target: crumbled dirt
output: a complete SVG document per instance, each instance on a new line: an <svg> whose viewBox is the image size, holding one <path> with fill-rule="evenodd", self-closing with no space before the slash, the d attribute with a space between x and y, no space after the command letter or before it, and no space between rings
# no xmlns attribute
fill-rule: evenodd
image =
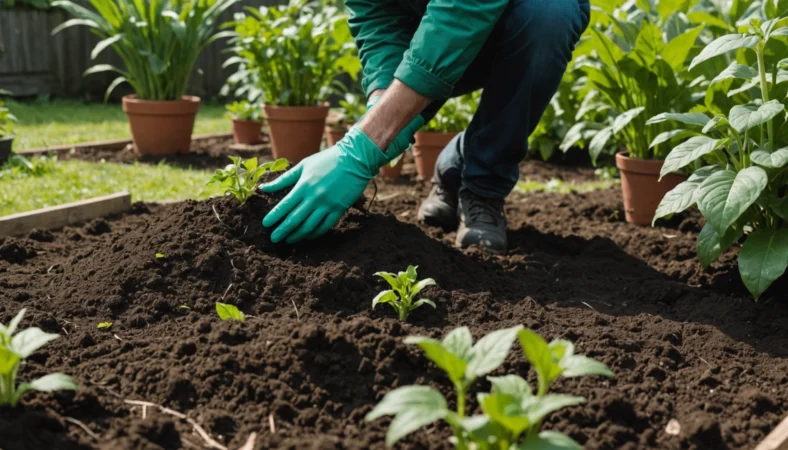
<svg viewBox="0 0 788 450"><path fill-rule="evenodd" d="M625 224L617 190L581 195L511 194L508 205L510 252L499 258L475 250L459 251L451 245L455 234L415 224L416 208L428 188L413 181L411 165L406 165L406 176L395 183L377 181L376 200L352 209L337 228L322 238L292 247L272 244L259 222L276 200L258 195L241 207L231 197L163 205L136 205L132 213L81 226L0 241L0 320L6 322L23 306L29 311L24 324L63 335L33 356L19 374L24 381L51 371L70 373L82 385L77 393L29 394L16 410L0 409L0 449L161 449L201 447L204 442L186 421L123 400L149 401L186 414L223 445L238 450L252 432L258 433L255 449L383 449L387 420L365 423L363 417L390 389L413 383L433 385L453 399L447 379L418 352L401 341L410 334L441 336L457 326L468 325L476 338L496 329L521 323L550 339L558 337L574 340L579 351L606 363L616 372L616 379L585 378L559 381L558 391L585 396L589 403L551 415L545 427L566 432L589 449L751 449L788 413L788 310L782 282L754 304L737 279L734 248L705 273L693 253L701 218L692 214L655 229ZM419 310L403 325L388 308L370 309L371 300L384 286L373 272L402 270L409 264L418 264L420 276L435 278L439 284L424 293L438 304L437 311ZM447 427L440 424L407 437L397 448L449 449ZM216 300L236 304L249 316L244 324L219 321L214 310ZM515 350L498 373L530 374L523 357ZM567 178L591 169L545 169L542 179ZM682 424L679 436L667 435L665 427L672 418ZM524 170L539 175L539 164L528 163ZM97 330L98 322L114 322L111 330ZM88 433L74 423L74 419L92 430Z"/></svg>

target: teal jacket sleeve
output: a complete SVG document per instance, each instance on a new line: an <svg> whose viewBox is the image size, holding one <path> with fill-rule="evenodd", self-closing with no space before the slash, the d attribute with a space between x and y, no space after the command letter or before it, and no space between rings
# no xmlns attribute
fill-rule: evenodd
<svg viewBox="0 0 788 450"><path fill-rule="evenodd" d="M454 86L477 55L491 33L510 0L430 0L425 14L403 59L393 76L422 95L434 99L449 98Z"/></svg>
<svg viewBox="0 0 788 450"><path fill-rule="evenodd" d="M401 62L411 40L414 27L413 15L401 7L398 0L346 0L345 4L349 12L348 24L358 47L363 69L363 76L362 85L367 99L374 90L388 88L394 78L394 74Z"/></svg>

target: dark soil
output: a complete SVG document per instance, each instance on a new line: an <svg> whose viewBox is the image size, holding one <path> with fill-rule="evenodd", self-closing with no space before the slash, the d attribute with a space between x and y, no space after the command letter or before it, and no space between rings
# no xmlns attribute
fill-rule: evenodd
<svg viewBox="0 0 788 450"><path fill-rule="evenodd" d="M752 449L788 411L788 304L782 282L754 304L742 287L734 265L735 248L705 273L693 254L700 221L697 216L682 217L665 227L645 228L625 224L617 190L581 195L511 194L508 205L510 253L494 258L473 249L462 252L452 247L453 233L414 224L416 208L428 189L408 177L395 183L377 182L377 198L369 209L352 209L337 229L322 238L294 247L272 245L259 222L274 200L257 196L240 208L232 198L164 205L136 205L132 213L63 230L41 231L0 241L0 320L6 322L23 306L29 311L25 323L63 336L32 356L20 375L25 381L53 370L71 374L82 385L77 393L29 394L17 410L0 409L0 449L153 449L203 448L204 442L186 421L125 400L149 401L183 413L203 427L212 438L234 450L242 447L251 433L258 433L255 449L382 449L387 419L367 424L362 418L387 391L406 384L431 384L450 396L448 380L414 348L401 343L405 335L441 336L457 326L468 325L476 338L496 329L521 323L550 339L560 337L575 341L579 351L607 363L616 373L616 379L585 378L559 381L557 391L586 396L589 403L551 415L545 427L565 431L588 449ZM399 323L389 309L370 310L371 300L384 286L372 273L403 270L409 264L418 264L421 276L435 278L439 284L424 293L438 304L437 311L417 310L408 324ZM447 427L435 426L406 438L397 448L449 449ZM589 179L593 172L528 163L523 168L533 178ZM249 316L244 324L219 321L213 308L216 300L236 304ZM522 355L513 351L500 373L530 373ZM668 435L664 427L673 418L681 424L680 435ZM112 330L97 330L98 322L113 321Z"/></svg>

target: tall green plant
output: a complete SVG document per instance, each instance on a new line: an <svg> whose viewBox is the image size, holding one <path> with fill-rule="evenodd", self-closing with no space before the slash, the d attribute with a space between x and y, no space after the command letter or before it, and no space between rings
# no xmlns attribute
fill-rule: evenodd
<svg viewBox="0 0 788 450"><path fill-rule="evenodd" d="M760 94L753 102L733 106L729 112L711 117L701 113L662 114L652 118L649 124L663 124L668 121L681 122L691 137L674 148L668 156L662 170L662 175L687 167L695 168L693 174L664 197L658 208L655 219L666 217L697 205L707 222L699 235L697 247L698 256L704 266L708 266L733 244L745 237L739 256L739 270L744 284L757 300L773 282L784 274L788 265L788 121L786 117L788 85L788 59L775 61L776 57L788 55L788 2L781 2L784 9L770 11L783 15L764 22L754 19L738 33L725 35L710 43L693 61L691 67L697 66L710 59L734 52L739 54L736 60L747 61L747 54L755 59L755 65L735 63L719 74L715 79L742 78L756 85Z"/></svg>
<svg viewBox="0 0 788 450"><path fill-rule="evenodd" d="M16 122L16 118L5 105L1 97L0 99L0 138L4 138L11 135L13 130L13 127ZM11 94L6 91L0 90L0 95L6 95Z"/></svg>
<svg viewBox="0 0 788 450"><path fill-rule="evenodd" d="M84 75L109 71L121 74L107 87L106 98L120 83L129 82L140 99L149 100L178 100L185 94L198 56L207 45L222 37L228 37L229 33L214 33L217 18L228 8L240 0L89 0L94 11L70 0L55 1L52 6L63 8L75 17L53 29L52 35L73 26L86 26L102 40L91 51L91 58L95 59L104 49L111 48L123 59L125 68L121 69L108 64L99 64L87 70Z"/></svg>
<svg viewBox="0 0 788 450"><path fill-rule="evenodd" d="M236 20L227 25L235 27L232 51L236 54L225 63L226 67L237 63L255 72L266 104L284 106L314 106L326 101L332 93L345 90L337 80L340 75L347 73L355 80L362 67L347 22L347 16L337 7L306 2L302 0L292 0L287 6L247 8L247 14L236 15Z"/></svg>

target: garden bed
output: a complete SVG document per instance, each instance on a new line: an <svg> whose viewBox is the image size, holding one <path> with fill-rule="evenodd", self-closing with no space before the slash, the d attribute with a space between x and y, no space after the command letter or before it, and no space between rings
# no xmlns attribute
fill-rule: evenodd
<svg viewBox="0 0 788 450"><path fill-rule="evenodd" d="M365 423L363 417L388 390L407 384L430 384L448 393L448 381L417 349L401 343L406 335L441 336L458 325L468 325L476 336L519 323L549 338L562 337L575 341L579 351L608 364L617 377L561 380L558 391L586 396L589 403L551 415L546 426L566 432L589 449L751 449L788 413L788 306L784 298L786 282L778 283L756 305L741 285L731 251L704 273L693 253L700 220L692 215L674 220L670 227L642 228L625 224L618 190L579 195L511 194L508 206L510 251L506 257L491 257L473 249L463 252L452 248L453 234L415 224L416 209L428 188L412 181L412 166L407 165L407 178L394 183L377 182L377 200L349 213L338 228L321 239L294 247L272 245L259 223L272 201L258 196L241 208L230 198L159 205L137 204L129 214L72 228L0 241L0 316L6 321L22 307L28 308L27 324L64 335L32 357L20 376L25 380L55 369L72 375L82 385L77 393L31 394L17 410L0 410L0 446L3 450L57 448L169 449L204 445L189 423L153 409L124 403L124 399L154 402L188 415L219 443L236 450L253 432L258 433L255 448L382 449L387 420ZM370 310L372 298L384 287L373 272L402 270L409 264L418 264L420 275L435 278L439 286L424 292L438 304L437 311L418 309L408 324L400 324L389 309ZM406 438L397 448L448 449L449 429L438 425ZM551 169L531 162L522 168L532 178L592 179L590 169ZM237 304L249 316L244 324L220 321L213 310L216 300ZM513 352L501 371L527 373L527 363ZM664 431L671 418L682 424L678 436ZM113 322L112 330L97 330L98 322Z"/></svg>

